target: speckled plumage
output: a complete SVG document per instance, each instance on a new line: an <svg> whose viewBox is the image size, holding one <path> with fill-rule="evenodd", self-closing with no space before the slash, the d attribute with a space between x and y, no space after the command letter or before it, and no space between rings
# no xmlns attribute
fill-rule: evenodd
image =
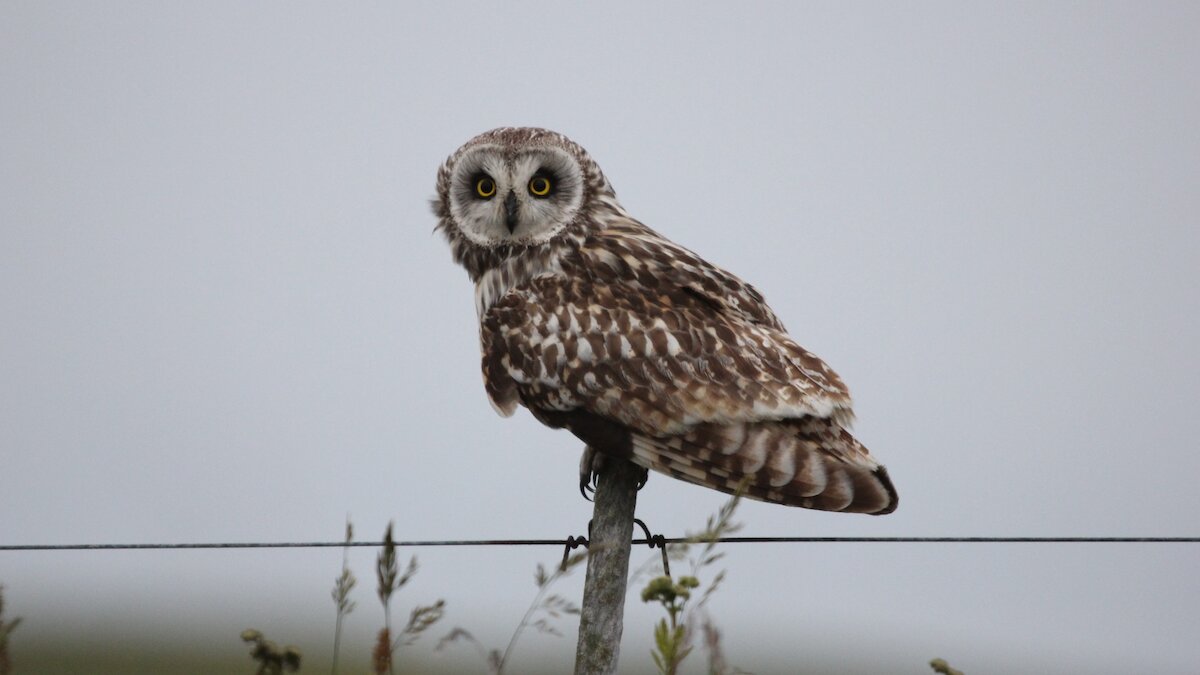
<svg viewBox="0 0 1200 675"><path fill-rule="evenodd" d="M894 511L898 499L886 471L847 430L853 419L851 397L837 373L793 341L756 289L650 229L624 212L605 176L586 151L559 133L529 128L500 128L475 137L449 157L438 173L438 197L432 205L455 258L475 281L486 392L496 409L506 417L522 404L547 426L569 429L593 449L695 483L731 493L741 485L751 498L809 508L882 514ZM541 198L531 188L539 176L551 181L555 191ZM493 180L494 196L482 197L471 190L481 180Z"/></svg>

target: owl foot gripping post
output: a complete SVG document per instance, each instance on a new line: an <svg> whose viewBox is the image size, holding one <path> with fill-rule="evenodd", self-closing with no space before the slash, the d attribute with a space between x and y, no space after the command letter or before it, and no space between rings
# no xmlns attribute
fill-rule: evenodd
<svg viewBox="0 0 1200 675"><path fill-rule="evenodd" d="M606 455L596 451L590 446L585 446L580 463L579 486L581 494L585 500L592 501L588 493L594 493L599 476L606 463ZM647 469L639 467L641 471L640 479L635 488L640 491L645 485L649 475ZM648 530L645 536L650 537ZM645 530L645 524L641 525Z"/></svg>

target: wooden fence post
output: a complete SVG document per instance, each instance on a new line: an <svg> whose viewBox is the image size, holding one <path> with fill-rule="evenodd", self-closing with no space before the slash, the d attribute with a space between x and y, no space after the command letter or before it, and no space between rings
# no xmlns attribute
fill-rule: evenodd
<svg viewBox="0 0 1200 675"><path fill-rule="evenodd" d="M594 512L589 539L587 569L581 611L574 675L608 675L616 673L623 626L623 617L638 483L644 475L644 470L627 461L610 459L599 476L594 496Z"/></svg>

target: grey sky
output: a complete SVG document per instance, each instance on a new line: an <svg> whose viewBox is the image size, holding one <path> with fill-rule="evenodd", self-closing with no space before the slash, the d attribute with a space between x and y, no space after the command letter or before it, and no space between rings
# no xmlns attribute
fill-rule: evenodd
<svg viewBox="0 0 1200 675"><path fill-rule="evenodd" d="M503 124L550 126L590 149L635 217L758 286L797 339L837 368L857 397L858 435L888 467L902 497L897 513L878 519L746 503L739 515L749 535L1198 535L1200 324L1196 309L1200 261L1200 11L1194 3L1110 4L727 5L408 4L347 10L301 3L113 6L7 2L0 6L0 542L31 543L336 539L349 512L363 537L378 537L393 518L400 538L559 537L582 533L591 510L573 485L580 443L529 418L498 419L482 394L471 286L433 230L428 205L438 164L472 134ZM968 672L1186 672L1200 660L1195 638L1200 547L777 545L728 547L729 581L713 603L733 663L762 674L779 664L840 663L846 672L927 672L924 662L940 654ZM233 635L244 626L327 637L339 552L273 552L0 554L0 580L29 640L123 625L240 652ZM502 642L532 596L531 570L558 550L418 550L424 566L401 603L447 598L451 623L468 626L490 644ZM638 515L667 535L699 528L724 496L654 475L640 496ZM631 595L624 659L645 666L653 612ZM574 641L533 638L521 648L525 664L569 662ZM368 579L347 629L363 641L378 623ZM369 578L371 554L355 554L359 575Z"/></svg>

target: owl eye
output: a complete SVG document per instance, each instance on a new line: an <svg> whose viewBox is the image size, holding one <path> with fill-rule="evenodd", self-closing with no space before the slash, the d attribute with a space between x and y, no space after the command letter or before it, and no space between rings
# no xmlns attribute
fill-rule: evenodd
<svg viewBox="0 0 1200 675"><path fill-rule="evenodd" d="M486 199L493 197L496 193L496 185L493 179L487 176L480 176L475 183L475 190L478 197Z"/></svg>
<svg viewBox="0 0 1200 675"><path fill-rule="evenodd" d="M545 197L549 195L552 189L552 182L547 176L534 176L529 183L529 190L531 194L537 197Z"/></svg>

